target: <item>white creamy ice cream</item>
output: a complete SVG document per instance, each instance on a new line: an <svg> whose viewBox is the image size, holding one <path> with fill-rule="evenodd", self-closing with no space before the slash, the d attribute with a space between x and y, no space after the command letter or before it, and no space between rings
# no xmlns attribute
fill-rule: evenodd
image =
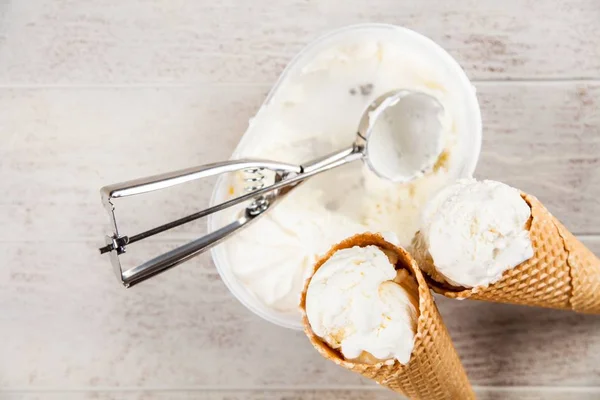
<svg viewBox="0 0 600 400"><path fill-rule="evenodd" d="M247 231L240 233L238 240L233 239L231 243L240 243L230 251L239 252L233 255L241 263L243 259L246 264L240 264L236 269L237 276L266 303L276 310L281 311L297 310L299 293L298 284L302 285L306 278L306 271L310 271L319 257L328 251L332 244L340 241L364 229L361 224L330 211L322 209L322 200L318 197L311 197L309 192L299 191L294 198L302 207L297 212L285 211L284 207L278 210L279 205L262 216L256 227L250 227Z"/></svg>
<svg viewBox="0 0 600 400"><path fill-rule="evenodd" d="M464 84L458 81L454 71L438 59L425 57L416 45L396 40L398 34L381 29L379 35L349 34L342 39L331 39L328 45L312 52L310 59L301 62L289 71L270 98L250 124L243 140L233 157L270 159L295 163L302 163L347 147L353 143L361 116L369 104L381 94L400 88L427 93L437 99L444 107L437 121L441 126L441 154L433 171L409 184L396 184L378 177L363 163L355 162L312 178L302 184L252 225L214 249L231 268L232 276L261 303L288 320L296 320L300 327L300 315L297 308L302 287L316 259L327 251L331 245L353 234L368 231L392 231L397 235L401 246L408 246L418 227L421 208L433 193L464 174L466 153L472 152L473 137L478 137L472 124L472 117L463 105L471 101L472 91L465 95ZM228 196L216 199L220 201L244 194L245 175L241 173L226 182ZM221 226L238 217L239 209L217 215L215 226ZM402 126L402 121L396 121L395 125Z"/></svg>
<svg viewBox="0 0 600 400"><path fill-rule="evenodd" d="M530 207L523 199L518 190L502 183L488 180L463 179L445 188L430 200L423 211L420 234L421 246L429 252L437 273L451 284L459 286L472 287L490 284L500 279L504 271L514 267L533 256L533 249L527 226L531 213Z"/></svg>
<svg viewBox="0 0 600 400"><path fill-rule="evenodd" d="M356 359L369 360L371 356L381 361L395 359L404 364L408 363L413 347L417 324L417 303L416 285L411 288L416 291L410 294L407 290L411 285L402 286L394 281L397 277L396 269L385 253L376 246L366 246L339 250L316 271L309 284L306 296L306 313L313 332L334 349L339 349L346 359ZM406 275L400 278L412 279Z"/></svg>

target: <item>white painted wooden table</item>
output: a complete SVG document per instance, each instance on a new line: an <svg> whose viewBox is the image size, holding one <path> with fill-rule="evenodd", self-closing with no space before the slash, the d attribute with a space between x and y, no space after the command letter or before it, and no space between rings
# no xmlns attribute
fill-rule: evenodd
<svg viewBox="0 0 600 400"><path fill-rule="evenodd" d="M440 43L460 61L478 88L484 119L484 145L477 176L502 180L535 194L596 252L600 253L600 0L427 0L215 1L151 0L0 0L0 339L0 399L38 399L391 399L395 396L321 359L301 333L281 329L258 319L232 298L219 278L207 254L130 291L118 286L107 260L96 253L107 221L98 196L99 187L107 183L227 158L277 76L292 56L317 35L346 24L370 21L394 23L416 29ZM572 313L441 299L438 303L480 399L600 399L600 318ZM130 208L138 213L129 222L132 231L207 205L210 183L177 191L177 198L158 195ZM161 251L205 231L201 223L146 245Z"/></svg>

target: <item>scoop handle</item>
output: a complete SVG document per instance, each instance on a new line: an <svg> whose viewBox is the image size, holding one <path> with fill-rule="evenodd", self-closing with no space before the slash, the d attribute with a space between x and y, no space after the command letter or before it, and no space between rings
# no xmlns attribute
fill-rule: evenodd
<svg viewBox="0 0 600 400"><path fill-rule="evenodd" d="M101 189L102 200L109 214L113 228L113 235L105 237L106 245L98 250L102 253L109 253L113 268L118 278L126 287L130 287L169 269L207 250L249 224L296 186L310 177L356 160L360 159L364 156L363 147L355 145L347 149L339 151L301 165L296 165L265 160L239 160L210 164L134 180L107 186ZM273 184L232 199L187 216L130 237L121 235L117 226L113 199L146 193L207 177L240 170L247 170L252 168L269 169L275 171L281 179ZM128 245L194 220L201 218L251 199L260 202L255 208L250 207L235 221L217 230L134 267L123 271L119 256L125 252Z"/></svg>
<svg viewBox="0 0 600 400"><path fill-rule="evenodd" d="M114 198L126 197L145 193L170 187L195 180L217 175L253 168L262 168L277 171L293 172L299 173L301 169L298 165L291 164L267 160L253 159L240 159L203 165L137 179L106 186L101 189L101 193L103 201Z"/></svg>

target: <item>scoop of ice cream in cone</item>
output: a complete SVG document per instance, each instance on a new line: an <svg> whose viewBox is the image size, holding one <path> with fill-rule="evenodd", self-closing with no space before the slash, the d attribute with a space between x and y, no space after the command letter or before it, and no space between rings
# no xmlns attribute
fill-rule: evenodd
<svg viewBox="0 0 600 400"><path fill-rule="evenodd" d="M528 230L528 224L531 217L531 209L521 196L519 191L500 182L467 179L460 180L440 191L425 207L422 214L421 229L415 242L418 255L426 255L431 261L422 263L422 267L431 275L454 286L471 288L486 285L498 281L506 270L514 267L533 256L533 249Z"/></svg>
<svg viewBox="0 0 600 400"><path fill-rule="evenodd" d="M300 307L302 312L305 332L312 344L322 356L338 365L377 382L412 399L440 400L445 399L475 399L468 379L437 309L427 284L416 263L408 252L385 239L381 234L364 233L349 238L334 246L315 266L313 274L307 281L302 294Z"/></svg>
<svg viewBox="0 0 600 400"><path fill-rule="evenodd" d="M444 189L431 199L424 209L420 230L414 238L411 250L421 268L429 278L430 286L437 292L451 298L465 298L572 310L589 313L600 313L600 260L584 246L534 197L502 183L491 181L470 180L460 180Z"/></svg>
<svg viewBox="0 0 600 400"><path fill-rule="evenodd" d="M308 286L306 298L306 314L313 331L333 349L339 349L345 359L369 363L374 363L395 359L404 365L408 362L413 349L417 323L418 295L416 282L404 269L396 271L395 267L398 257L390 252L386 253L375 245L363 247L357 246L336 251L315 273Z"/></svg>

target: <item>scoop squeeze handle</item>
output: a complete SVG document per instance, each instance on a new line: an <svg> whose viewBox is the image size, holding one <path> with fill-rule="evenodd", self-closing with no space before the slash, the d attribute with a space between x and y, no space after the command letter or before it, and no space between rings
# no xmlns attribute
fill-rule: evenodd
<svg viewBox="0 0 600 400"><path fill-rule="evenodd" d="M246 211L239 219L218 230L127 270L123 271L119 256L126 252L126 246L138 241L219 211L233 205L256 198L258 194L250 193L231 200L225 204L218 205L157 227L130 237L119 234L113 199L137 195L167 188L199 179L242 170L255 169L268 169L273 171L280 177L300 173L301 167L297 165L266 160L241 159L204 165L133 180L103 187L101 191L102 201L109 215L113 233L105 237L106 246L99 249L101 254L109 252L114 271L120 281L127 287L134 285L191 258L205 251L239 229L245 226L261 213L263 209L253 212Z"/></svg>

